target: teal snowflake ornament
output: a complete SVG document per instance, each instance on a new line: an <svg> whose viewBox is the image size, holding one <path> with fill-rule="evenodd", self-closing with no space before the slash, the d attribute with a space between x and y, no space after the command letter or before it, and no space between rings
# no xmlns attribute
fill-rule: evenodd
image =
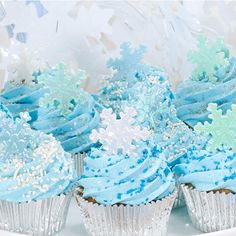
<svg viewBox="0 0 236 236"><path fill-rule="evenodd" d="M232 105L232 106L231 110L228 110L224 115L222 110L218 110L217 108L217 104L209 103L207 110L211 113L208 117L212 120L211 123L207 122L203 124L199 123L193 128L197 131L210 136L211 137L208 143L207 148L209 151L215 151L218 149L224 148L225 147L231 149L236 153L236 105Z"/></svg>
<svg viewBox="0 0 236 236"><path fill-rule="evenodd" d="M217 82L217 78L215 75L216 69L220 68L221 67L226 67L230 64L229 63L228 53L224 46L223 40L219 39L218 39L211 44L209 42L204 35L201 35L198 40L198 50L196 51L190 51L188 54L188 58L192 63L196 64L196 68L193 72L192 79L196 80L200 80L212 82Z"/></svg>
<svg viewBox="0 0 236 236"><path fill-rule="evenodd" d="M89 94L80 87L82 81L86 79L86 74L84 70L79 70L75 72L66 67L64 63L59 63L53 70L42 73L38 79L38 83L43 85L45 89L45 95L40 100L40 106L49 107L53 106L61 110L62 114L67 114L72 111L77 104L85 99Z"/></svg>

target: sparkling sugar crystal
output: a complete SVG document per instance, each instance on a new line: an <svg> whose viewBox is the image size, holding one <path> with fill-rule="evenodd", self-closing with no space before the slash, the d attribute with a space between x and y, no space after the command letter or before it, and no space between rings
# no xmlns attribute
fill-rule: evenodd
<svg viewBox="0 0 236 236"><path fill-rule="evenodd" d="M201 132L207 135L210 135L211 138L208 144L207 148L211 151L215 151L225 146L230 149L231 149L236 152L236 105L232 105L232 106L231 110L229 110L224 114L222 114L222 110L218 110L217 108L217 104L210 103L207 110L211 113L209 116L210 120L211 118L211 123L207 122L207 121L203 124L199 123L196 125L194 129L199 132Z"/></svg>
<svg viewBox="0 0 236 236"><path fill-rule="evenodd" d="M98 130L93 130L89 138L94 142L98 141L103 144L104 149L106 150L108 154L117 154L121 149L123 154L126 154L130 156L136 157L137 153L135 151L136 148L134 144L134 141L138 142L139 141L148 139L150 135L150 131L146 128L142 129L138 126L134 126L135 120L134 118L137 114L134 108L126 107L123 112L120 113L120 117L118 120L115 115L112 111L112 109L104 109L101 114L102 124L106 128L101 128L97 131Z"/></svg>
<svg viewBox="0 0 236 236"><path fill-rule="evenodd" d="M67 114L74 109L77 103L84 100L87 95L85 91L80 88L81 82L86 79L86 74L83 70L72 71L63 64L61 63L56 66L56 68L50 71L44 73L40 76L38 80L40 84L43 84L46 92L44 97L40 99L40 105L48 107L49 106L54 106L57 108L61 109L63 114Z"/></svg>
<svg viewBox="0 0 236 236"><path fill-rule="evenodd" d="M215 76L215 70L220 67L225 67L229 65L229 61L227 57L226 56L224 44L222 40L218 39L214 42L211 44L209 43L204 35L201 35L198 40L198 50L196 51L190 51L188 54L188 59L194 63L195 65L196 63L196 68L193 72L192 78L195 80L202 80L211 82L215 82L218 80Z"/></svg>

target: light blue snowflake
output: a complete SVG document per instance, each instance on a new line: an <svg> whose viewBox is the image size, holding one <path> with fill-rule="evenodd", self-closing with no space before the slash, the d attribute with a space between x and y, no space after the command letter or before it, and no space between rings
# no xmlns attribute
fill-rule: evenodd
<svg viewBox="0 0 236 236"><path fill-rule="evenodd" d="M49 107L54 106L60 109L63 114L67 114L72 111L77 104L83 101L89 94L83 90L80 86L82 81L86 79L86 74L83 70L79 70L74 73L67 68L64 64L60 63L53 70L42 73L38 79L38 83L43 85L45 89L45 95L40 100L40 105L45 107Z"/></svg>
<svg viewBox="0 0 236 236"><path fill-rule="evenodd" d="M217 77L215 76L216 70L217 69L221 67L226 67L229 65L229 61L228 57L227 52L224 45L223 40L219 39L215 40L212 44L210 44L204 35L200 35L199 39L198 40L198 50L196 51L190 51L188 54L188 59L193 62L196 66L195 70L193 72L192 79L197 80L202 80L211 82L215 82L217 81Z"/></svg>
<svg viewBox="0 0 236 236"><path fill-rule="evenodd" d="M126 42L121 45L121 57L119 58L113 59L109 59L107 63L108 67L113 69L115 72L112 78L109 79L110 82L117 81L126 81L130 85L136 82L137 78L142 73L146 70L146 66L143 64L141 62L144 53L145 53L146 49L143 45L139 46L139 48L132 50L129 43Z"/></svg>
<svg viewBox="0 0 236 236"><path fill-rule="evenodd" d="M12 158L17 156L17 158L22 160L27 158L29 156L29 152L34 148L36 144L36 140L40 140L39 134L35 135L35 133L26 122L30 120L28 113L21 113L19 118L13 119L9 114L8 110L0 108L0 113L0 159L7 159Z"/></svg>
<svg viewBox="0 0 236 236"><path fill-rule="evenodd" d="M235 153L236 149L236 105L232 105L232 106L231 110L228 110L224 115L222 111L217 109L217 104L212 103L208 105L208 109L207 110L212 114L208 115L211 120L210 124L207 120L204 124L198 123L195 127L194 129L199 132L201 132L206 135L209 135L211 138L206 148L210 151L216 151L217 149L221 149L222 147L226 147L233 150Z"/></svg>

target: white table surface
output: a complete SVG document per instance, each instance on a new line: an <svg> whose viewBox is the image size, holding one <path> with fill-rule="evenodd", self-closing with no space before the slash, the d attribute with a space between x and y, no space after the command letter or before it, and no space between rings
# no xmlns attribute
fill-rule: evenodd
<svg viewBox="0 0 236 236"><path fill-rule="evenodd" d="M168 235L166 236L186 236L199 235L202 233L201 232L197 230L192 226L186 210L186 208L182 208L174 210L173 211L169 222L168 231ZM66 228L58 235L63 236L89 236L84 227L82 221L78 207L75 202L74 198L71 204ZM236 229L232 229L224 231L208 234L204 234L204 236L235 236L236 234ZM17 234L4 231L0 231L0 236L22 236L22 234Z"/></svg>

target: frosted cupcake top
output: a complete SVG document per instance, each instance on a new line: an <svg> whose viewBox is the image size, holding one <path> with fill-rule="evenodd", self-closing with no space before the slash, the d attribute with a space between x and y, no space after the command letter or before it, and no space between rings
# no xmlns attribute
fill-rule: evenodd
<svg viewBox="0 0 236 236"><path fill-rule="evenodd" d="M64 151L58 142L51 136L41 132L32 130L27 122L29 118L28 113L21 113L19 118L13 119L9 112L3 107L1 107L0 114L0 195L0 199L3 200L17 202L24 202L43 199L61 194L66 193L73 183L75 179L74 165L70 155Z"/></svg>
<svg viewBox="0 0 236 236"><path fill-rule="evenodd" d="M235 89L236 83L236 62L235 58L230 58L228 50L225 48L222 40L217 40L211 44L204 36L200 36L198 44L198 51L190 51L189 58L196 66L190 79L182 82L179 86L176 92L176 104L178 117L192 127L193 127L199 122L209 121L208 116L209 112L207 110L208 103L216 103L225 111L230 108L232 104L235 104L236 100L236 93Z"/></svg>
<svg viewBox="0 0 236 236"><path fill-rule="evenodd" d="M86 73L81 70L73 70L61 62L54 68L41 74L38 79L38 83L41 84L45 91L45 95L40 98L40 107L38 111L38 117L36 121L32 123L32 128L43 131L46 133L50 133L59 140L66 151L73 153L85 152L89 150L93 144L88 138L92 129L96 128L99 122L99 116L95 107L96 105L92 96L87 92L81 88L82 81L86 79Z"/></svg>
<svg viewBox="0 0 236 236"><path fill-rule="evenodd" d="M147 49L143 46L139 46L137 49L132 49L129 43L123 43L121 46L121 58L110 59L107 64L109 68L113 69L113 74L111 77L107 78L105 86L101 90L98 98L101 103L107 108L112 108L116 112L120 112L122 109L122 105L123 101L131 100L130 99L133 94L134 96L133 89L137 82L146 81L144 80L149 79L149 84L152 80L152 83L157 83L165 89L164 93L166 93L161 96L167 99L173 98L173 96L170 92L170 88L166 74L161 70L149 65L145 64L141 62L143 55ZM136 86L140 86L140 84Z"/></svg>
<svg viewBox="0 0 236 236"><path fill-rule="evenodd" d="M85 159L84 173L78 183L84 188L83 195L85 199L91 197L99 203L106 205L110 205L119 203L131 205L136 205L146 203L157 199L161 199L173 193L175 184L172 173L167 165L164 156L152 142L150 138L150 131L147 129L142 129L138 126L134 125L136 112L133 108L126 107L125 111L119 115L119 119L109 108L102 111L101 117L103 121L104 128L99 129L98 131L94 130L91 135L92 140L99 140L101 147L97 148L93 148Z"/></svg>
<svg viewBox="0 0 236 236"><path fill-rule="evenodd" d="M209 104L208 111L211 113L209 117L212 123L205 122L205 124L198 123L196 126L196 130L202 134L208 136L209 140L206 144L204 150L193 150L188 152L188 157L186 158L186 162L175 166L174 171L179 176L179 183L190 183L200 191L206 191L222 189L228 189L235 193L236 189L235 187L236 179L236 129L235 125L236 119L236 107L234 104L231 110L229 110L224 114L222 114L222 110L217 109L217 104Z"/></svg>

